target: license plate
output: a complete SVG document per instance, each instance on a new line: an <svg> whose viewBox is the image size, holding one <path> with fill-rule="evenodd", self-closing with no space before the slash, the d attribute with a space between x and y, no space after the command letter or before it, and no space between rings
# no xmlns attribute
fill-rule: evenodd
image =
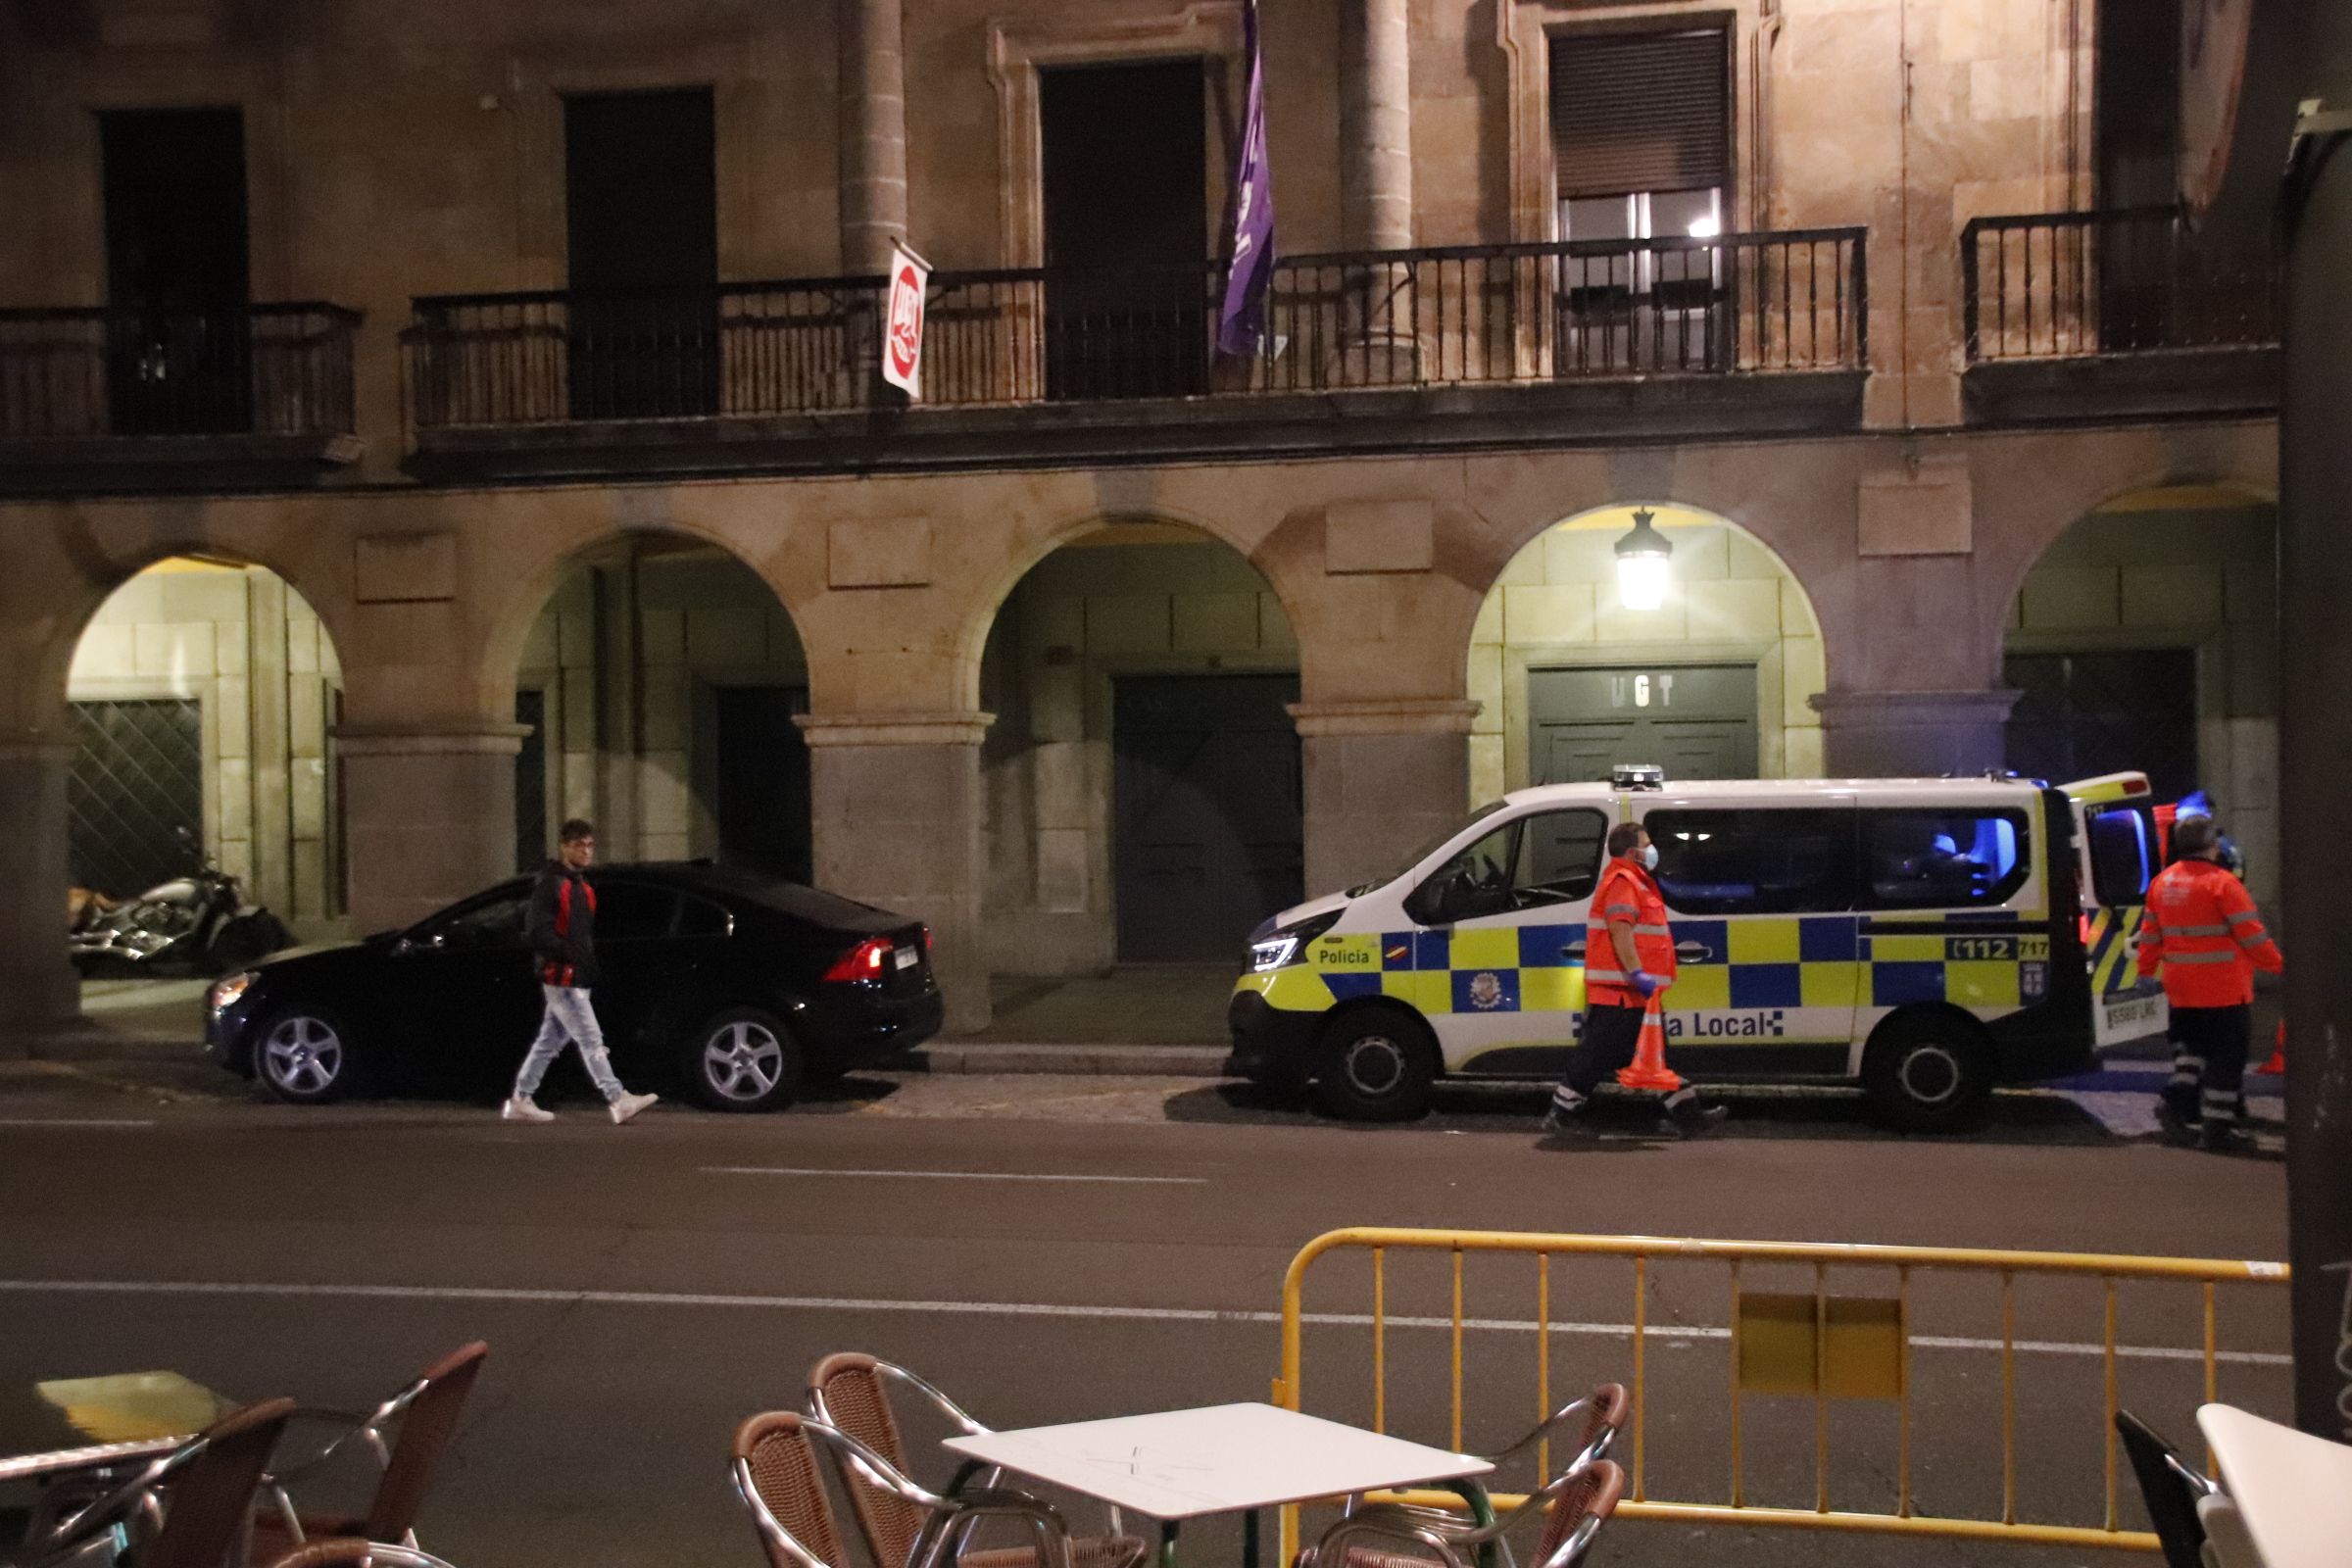
<svg viewBox="0 0 2352 1568"><path fill-rule="evenodd" d="M919 962L920 955L918 950L911 948L900 948L895 951L894 961L897 968L901 970L911 968Z"/></svg>

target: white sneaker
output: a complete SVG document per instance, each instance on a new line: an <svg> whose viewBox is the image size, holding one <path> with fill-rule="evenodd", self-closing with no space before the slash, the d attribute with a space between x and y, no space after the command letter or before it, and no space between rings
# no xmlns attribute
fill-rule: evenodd
<svg viewBox="0 0 2352 1568"><path fill-rule="evenodd" d="M609 1103L610 1114L615 1125L624 1124L641 1111L658 1102L659 1096L654 1094L624 1094Z"/></svg>
<svg viewBox="0 0 2352 1568"><path fill-rule="evenodd" d="M555 1119L554 1114L538 1106L530 1096L515 1095L505 1102L500 1112L501 1120L514 1121L549 1122Z"/></svg>

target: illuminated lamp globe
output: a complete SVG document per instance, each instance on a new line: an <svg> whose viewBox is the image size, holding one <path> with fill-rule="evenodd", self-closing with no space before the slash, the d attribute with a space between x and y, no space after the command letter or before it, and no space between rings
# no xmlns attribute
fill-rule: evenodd
<svg viewBox="0 0 2352 1568"><path fill-rule="evenodd" d="M1653 514L1644 508L1634 513L1634 527L1615 544L1621 601L1627 610L1652 612L1662 606L1671 577L1672 544L1652 526Z"/></svg>

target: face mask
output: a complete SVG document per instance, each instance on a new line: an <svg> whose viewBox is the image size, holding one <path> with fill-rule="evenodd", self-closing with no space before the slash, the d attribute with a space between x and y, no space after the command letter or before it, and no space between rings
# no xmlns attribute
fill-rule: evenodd
<svg viewBox="0 0 2352 1568"><path fill-rule="evenodd" d="M1654 871L1658 863L1658 852L1655 844L1642 847L1640 853L1640 859L1644 868Z"/></svg>

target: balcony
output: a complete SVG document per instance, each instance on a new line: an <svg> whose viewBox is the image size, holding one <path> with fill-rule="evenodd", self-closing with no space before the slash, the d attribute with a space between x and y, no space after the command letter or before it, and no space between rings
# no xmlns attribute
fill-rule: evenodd
<svg viewBox="0 0 2352 1568"><path fill-rule="evenodd" d="M297 302L190 314L105 308L0 309L0 490L195 488L307 481L357 457L353 413L352 344L360 313L329 304Z"/></svg>
<svg viewBox="0 0 2352 1568"><path fill-rule="evenodd" d="M1979 218L1965 225L1961 241L1966 353L1963 398L1971 422L2009 423L2272 412L2278 407L2279 321L2276 268L2266 244L2196 235L2173 208Z"/></svg>
<svg viewBox="0 0 2352 1568"><path fill-rule="evenodd" d="M911 408L875 375L884 280L857 277L730 284L692 294L575 297L561 291L419 298L404 340L409 415L419 471L458 474L756 467L794 470L1559 443L1679 433L1774 433L1853 427L1859 416L1867 301L1862 230L1829 229L1711 238L1439 248L1284 258L1272 274L1263 353L1236 361L1213 353L1222 265L1120 272L1022 270L935 273L928 293L922 398Z"/></svg>

